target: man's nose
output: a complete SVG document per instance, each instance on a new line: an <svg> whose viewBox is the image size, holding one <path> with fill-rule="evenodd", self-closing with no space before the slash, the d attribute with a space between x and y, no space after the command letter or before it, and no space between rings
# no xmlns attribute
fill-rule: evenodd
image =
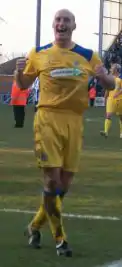
<svg viewBox="0 0 122 267"><path fill-rule="evenodd" d="M60 26L64 26L64 19L61 19L59 23Z"/></svg>

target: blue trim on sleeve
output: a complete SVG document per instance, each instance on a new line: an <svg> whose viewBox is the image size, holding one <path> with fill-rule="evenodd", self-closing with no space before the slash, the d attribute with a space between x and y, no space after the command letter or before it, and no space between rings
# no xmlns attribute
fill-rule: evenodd
<svg viewBox="0 0 122 267"><path fill-rule="evenodd" d="M50 43L44 46L42 46L36 47L36 51L37 53L41 51L41 50L45 50L52 47L53 45L54 44Z"/></svg>
<svg viewBox="0 0 122 267"><path fill-rule="evenodd" d="M88 61L90 61L92 57L93 54L93 50L87 49L80 46L76 44L72 50L71 48L71 51L80 55L86 59Z"/></svg>

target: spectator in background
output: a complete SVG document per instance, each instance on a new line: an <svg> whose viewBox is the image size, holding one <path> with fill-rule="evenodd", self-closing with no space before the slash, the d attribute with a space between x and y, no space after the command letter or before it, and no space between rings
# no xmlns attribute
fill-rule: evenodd
<svg viewBox="0 0 122 267"><path fill-rule="evenodd" d="M15 81L14 81L12 85L11 96L10 106L11 104L13 107L13 112L14 114L15 126L13 127L18 128L23 128L24 124L25 114L25 107L27 103L27 101L29 94L30 90L29 89L23 90L23 91L19 89Z"/></svg>
<svg viewBox="0 0 122 267"><path fill-rule="evenodd" d="M95 106L94 105L95 100L96 96L96 90L95 85L93 86L89 89L89 102L91 107Z"/></svg>
<svg viewBox="0 0 122 267"><path fill-rule="evenodd" d="M104 62L105 66L109 71L110 69L112 64L115 63L122 65L122 31L120 31L119 35L116 37L112 45L109 49L109 50L105 52L104 58Z"/></svg>

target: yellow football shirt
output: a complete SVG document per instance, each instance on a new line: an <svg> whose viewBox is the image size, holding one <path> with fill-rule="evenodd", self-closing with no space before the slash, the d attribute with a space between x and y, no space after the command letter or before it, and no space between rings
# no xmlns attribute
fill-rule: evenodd
<svg viewBox="0 0 122 267"><path fill-rule="evenodd" d="M25 74L33 76L34 78L39 77L40 83L40 88L41 92L38 105L39 107L48 108L55 110L64 110L74 112L80 115L88 106L88 83L89 77L95 75L95 69L96 65L100 65L101 61L98 55L91 50L82 47L76 44L74 46L72 49L59 48L56 44L51 43L43 47L38 47L32 50L29 55L27 61L26 67L24 72Z"/></svg>
<svg viewBox="0 0 122 267"><path fill-rule="evenodd" d="M119 91L122 87L122 82L121 78L117 77L115 77L115 89L110 91L109 94L109 98L113 98L115 94L119 92ZM117 99L122 98L122 97L121 93L117 98Z"/></svg>

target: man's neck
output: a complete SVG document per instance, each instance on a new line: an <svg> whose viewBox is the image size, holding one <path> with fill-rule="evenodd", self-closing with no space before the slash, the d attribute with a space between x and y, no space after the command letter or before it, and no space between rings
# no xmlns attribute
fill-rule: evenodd
<svg viewBox="0 0 122 267"><path fill-rule="evenodd" d="M56 45L61 48L72 49L75 45L75 43L70 40L68 41L59 41L55 40L54 43Z"/></svg>
<svg viewBox="0 0 122 267"><path fill-rule="evenodd" d="M119 75L117 74L113 75L116 77L119 77Z"/></svg>

